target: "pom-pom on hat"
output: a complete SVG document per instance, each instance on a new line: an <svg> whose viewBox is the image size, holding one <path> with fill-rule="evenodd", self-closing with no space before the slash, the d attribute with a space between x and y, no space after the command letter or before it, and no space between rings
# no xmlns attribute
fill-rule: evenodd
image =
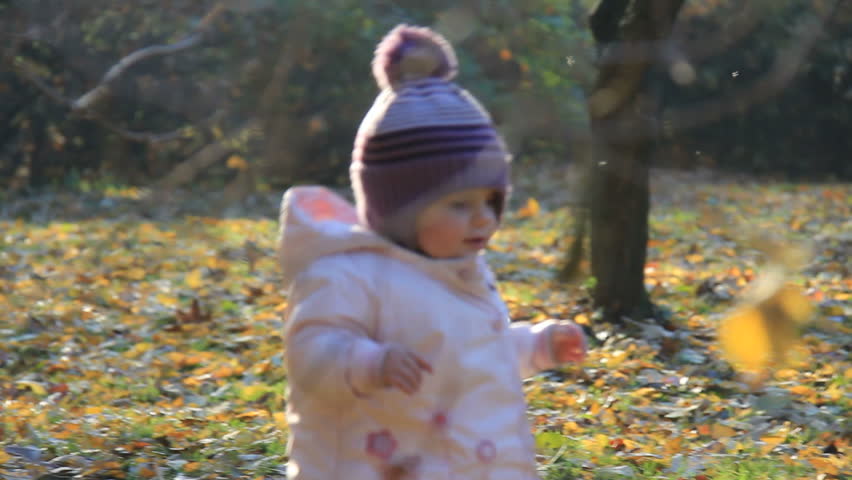
<svg viewBox="0 0 852 480"><path fill-rule="evenodd" d="M398 25L386 35L376 48L372 71L381 92L362 121L355 139L350 172L360 223L410 248L417 248L415 226L417 215L432 202L449 193L470 188L496 188L505 195L509 188L510 156L488 113L472 95L451 81L457 73L457 59L452 47L444 37L428 28L405 25ZM502 209L502 202L497 207L498 216Z"/></svg>
<svg viewBox="0 0 852 480"><path fill-rule="evenodd" d="M393 88L408 80L430 77L452 80L457 75L457 60L454 50L446 39L428 28L399 25L388 34L377 47L372 64L373 75L380 89Z"/></svg>

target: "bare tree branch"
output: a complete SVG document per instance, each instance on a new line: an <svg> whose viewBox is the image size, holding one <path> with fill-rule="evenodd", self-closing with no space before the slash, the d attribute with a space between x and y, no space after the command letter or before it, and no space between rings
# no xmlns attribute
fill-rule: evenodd
<svg viewBox="0 0 852 480"><path fill-rule="evenodd" d="M109 69L97 86L77 99L71 102L71 108L76 111L88 109L109 93L111 83L131 66L140 61L147 58L175 53L192 47L200 43L203 37L203 33L197 32L173 44L151 46L138 50L123 58L116 64Z"/></svg>
<svg viewBox="0 0 852 480"><path fill-rule="evenodd" d="M118 126L114 122L91 110L77 111L79 116L96 122L103 127L128 140L144 143L162 143L174 140L183 136L185 127L169 132L162 133L142 132L128 130ZM58 90L47 84L35 70L32 66L23 61L17 61L14 65L17 72L28 80L43 93L54 101L67 107L71 108L74 101L66 97Z"/></svg>
<svg viewBox="0 0 852 480"><path fill-rule="evenodd" d="M97 123L107 129L130 141L145 143L161 143L175 140L183 136L186 127L163 133L141 132L129 130L116 125L115 122L94 111L92 107L109 93L111 84L133 65L147 58L171 54L196 46L203 40L209 26L226 8L224 2L215 5L203 18L190 34L173 44L149 46L127 55L109 69L97 86L76 99L69 98L46 82L32 65L11 55L13 68L43 93L54 101L67 107L74 113ZM32 38L26 35L15 35L21 38Z"/></svg>
<svg viewBox="0 0 852 480"><path fill-rule="evenodd" d="M148 58L176 53L198 45L203 39L209 26L225 9L224 4L220 2L213 7L198 24L193 31L182 39L172 44L150 46L136 51L126 56L110 68L96 87L81 96L70 105L75 111L88 109L109 93L111 83L133 65Z"/></svg>
<svg viewBox="0 0 852 480"><path fill-rule="evenodd" d="M663 114L664 132L668 135L673 135L688 129L716 121L729 114L744 110L756 104L762 103L776 95L786 87L795 77L804 61L814 46L842 0L835 0L824 15L804 19L799 26L797 38L791 39L789 47L778 52L770 69L750 85L739 89L721 99L713 99L686 107L670 110Z"/></svg>
<svg viewBox="0 0 852 480"><path fill-rule="evenodd" d="M601 67L611 64L616 64L638 62L661 61L665 64L671 64L674 57L680 59L687 58L693 63L726 50L738 42L754 29L763 18L762 12L756 2L742 2L742 10L731 16L729 21L721 26L719 30L710 36L691 41L686 40L688 33L686 22L682 19L676 20L671 36L659 40L642 42L632 41L613 41L605 54L596 61L597 66ZM681 52L674 56L669 54L674 51Z"/></svg>
<svg viewBox="0 0 852 480"><path fill-rule="evenodd" d="M200 172L213 165L233 149L229 144L235 139L259 127L259 121L252 119L243 125L228 133L221 138L203 147L188 158L173 168L171 172L158 181L155 188L167 190L173 189L188 183L195 179Z"/></svg>
<svg viewBox="0 0 852 480"><path fill-rule="evenodd" d="M674 41L683 45L684 55L694 62L702 60L719 53L727 50L744 38L760 24L764 17L763 12L754 0L741 3L742 9L737 13L729 17L729 21L722 25L721 29L710 36L687 42L684 38L686 34L686 23L682 21L676 21L673 32Z"/></svg>
<svg viewBox="0 0 852 480"><path fill-rule="evenodd" d="M740 88L721 98L715 98L689 106L669 110L663 113L662 122L656 121L652 118L645 118L641 124L613 121L598 116L604 127L602 134L609 141L629 141L638 137L647 138L655 137L661 133L672 136L687 130L711 123L733 113L746 110L755 105L765 102L780 92L793 80L821 34L844 0L834 0L828 8L813 17L804 19L801 23L796 36L788 42L790 46L778 52L771 68L749 85ZM604 94L610 98L594 99L601 103L597 106L590 101L590 109L596 107L598 115L610 112L617 108L618 90L624 89L615 89ZM592 138L588 130L571 131L568 135L570 141L587 142ZM683 52L668 53L674 58ZM603 61L608 64L611 58L607 57ZM630 63L639 61L631 58Z"/></svg>

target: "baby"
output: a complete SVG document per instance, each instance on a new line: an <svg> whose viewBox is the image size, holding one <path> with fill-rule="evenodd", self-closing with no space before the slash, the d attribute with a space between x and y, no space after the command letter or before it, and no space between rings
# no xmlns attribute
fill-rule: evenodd
<svg viewBox="0 0 852 480"><path fill-rule="evenodd" d="M499 225L509 187L510 157L487 112L470 94L451 81L458 70L455 54L445 39L427 28L399 25L377 47L372 70L382 91L358 129L350 172L357 206L321 186L293 187L283 195L278 254L289 293L285 332L286 364L289 374L287 416L290 427L288 478L292 480L491 479L528 480L537 479L533 438L527 418L522 379L539 371L583 359L587 344L580 328L570 322L510 323L508 312L497 291L493 275L480 254Z"/></svg>

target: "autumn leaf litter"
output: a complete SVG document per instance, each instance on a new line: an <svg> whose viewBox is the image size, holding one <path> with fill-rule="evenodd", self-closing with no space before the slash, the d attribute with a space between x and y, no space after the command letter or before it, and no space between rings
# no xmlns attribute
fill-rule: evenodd
<svg viewBox="0 0 852 480"><path fill-rule="evenodd" d="M656 171L646 284L654 300L670 309L671 326L666 329L643 319L630 319L622 328L600 323L588 297L588 283L561 287L552 280L569 240L563 236L574 209L561 206L579 200L564 188L573 173L520 171L507 222L488 253L514 318L538 321L551 317L573 319L589 327L595 345L583 367L568 367L525 381L543 476L572 475L579 478L712 478L745 461L773 462L770 466L802 478L839 478L848 475L850 348L850 271L852 191L848 185L796 185ZM107 196L59 194L6 201L0 212L0 332L0 478L283 478L287 426L282 415L286 377L282 367L281 314L286 303L273 257L278 194L255 195L250 202L210 212L214 193L147 200L144 191L130 189ZM786 367L777 369L759 389L737 375L720 355L715 328L763 266L761 253L744 242L745 228L769 233L791 245L807 243L814 255L793 279L815 305L816 315Z"/></svg>

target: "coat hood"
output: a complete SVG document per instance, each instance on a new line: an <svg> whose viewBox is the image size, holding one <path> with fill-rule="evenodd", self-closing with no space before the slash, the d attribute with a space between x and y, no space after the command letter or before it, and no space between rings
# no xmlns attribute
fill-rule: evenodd
<svg viewBox="0 0 852 480"><path fill-rule="evenodd" d="M323 186L300 186L290 188L283 196L280 213L277 257L282 272L285 288L289 288L295 278L316 260L322 257L348 252L369 251L395 258L413 264L428 274L448 283L454 288L468 291L475 294L482 294L486 292L485 284L490 274L484 261L477 255L454 259L433 259L402 247L359 224L355 207L338 194Z"/></svg>

